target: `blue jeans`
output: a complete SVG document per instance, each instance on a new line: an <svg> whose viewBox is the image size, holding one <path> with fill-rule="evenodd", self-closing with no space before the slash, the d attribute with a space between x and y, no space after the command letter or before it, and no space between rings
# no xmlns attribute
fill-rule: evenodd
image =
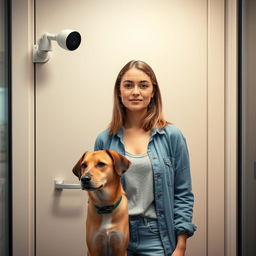
<svg viewBox="0 0 256 256"><path fill-rule="evenodd" d="M129 221L130 231L130 239L129 244L127 250L127 256L165 256L164 250L160 236L158 228L158 224L156 219L149 218L138 216L132 216Z"/></svg>

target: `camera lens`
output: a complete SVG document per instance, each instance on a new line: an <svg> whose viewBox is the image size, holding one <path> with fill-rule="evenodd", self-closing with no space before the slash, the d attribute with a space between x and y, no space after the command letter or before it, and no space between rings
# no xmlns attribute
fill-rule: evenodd
<svg viewBox="0 0 256 256"><path fill-rule="evenodd" d="M68 49L72 51L78 48L81 42L81 36L78 32L74 31L75 32L71 32L68 36L66 40L66 45Z"/></svg>

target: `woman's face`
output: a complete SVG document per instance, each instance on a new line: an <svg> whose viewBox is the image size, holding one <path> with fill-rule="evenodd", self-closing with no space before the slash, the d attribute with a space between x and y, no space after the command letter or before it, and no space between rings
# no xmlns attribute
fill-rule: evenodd
<svg viewBox="0 0 256 256"><path fill-rule="evenodd" d="M152 97L154 96L153 87L153 85L150 78L147 74L140 70L135 68L132 68L126 72L123 76L121 80L120 89L120 94L121 100L123 104L128 110L133 111L141 111L147 109Z"/></svg>

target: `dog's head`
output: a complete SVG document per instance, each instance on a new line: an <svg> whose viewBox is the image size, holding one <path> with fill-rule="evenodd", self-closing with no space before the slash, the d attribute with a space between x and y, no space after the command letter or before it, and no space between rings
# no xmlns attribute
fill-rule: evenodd
<svg viewBox="0 0 256 256"><path fill-rule="evenodd" d="M116 178L121 176L130 166L130 161L123 156L116 152L112 150L99 150L101 151L89 152L85 152L73 168L73 173L78 177L81 182L82 189L90 191L100 189L112 181Z"/></svg>

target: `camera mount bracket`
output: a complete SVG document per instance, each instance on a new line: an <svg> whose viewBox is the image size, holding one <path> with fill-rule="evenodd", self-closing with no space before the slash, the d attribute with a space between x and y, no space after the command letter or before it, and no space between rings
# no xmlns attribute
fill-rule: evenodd
<svg viewBox="0 0 256 256"><path fill-rule="evenodd" d="M44 33L42 37L40 38L39 43L34 45L33 48L33 63L44 63L48 61L50 57L49 51L53 51L52 50L51 40L55 40L62 48L72 51L77 49L79 46L81 42L81 36L79 32L72 30L68 29L64 29L66 30L63 30L59 33L55 35L47 33Z"/></svg>

